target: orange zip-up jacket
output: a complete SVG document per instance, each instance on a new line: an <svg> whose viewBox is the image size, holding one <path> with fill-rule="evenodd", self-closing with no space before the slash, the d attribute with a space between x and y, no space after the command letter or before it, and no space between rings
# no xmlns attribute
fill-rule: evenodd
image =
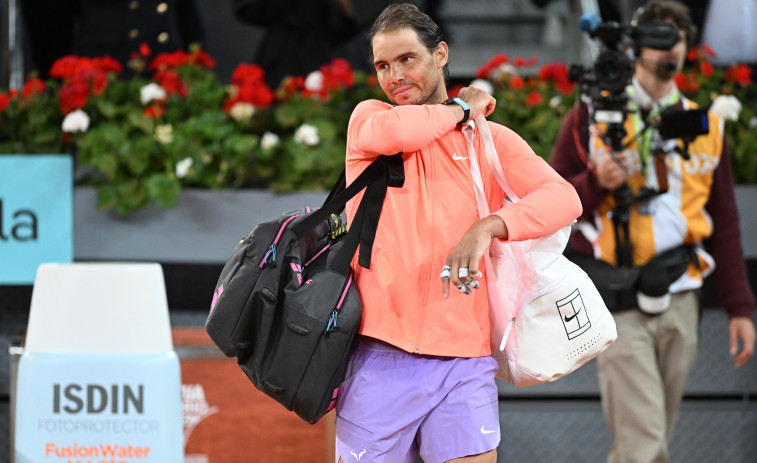
<svg viewBox="0 0 757 463"><path fill-rule="evenodd" d="M375 239L370 270L359 266L355 258L352 266L363 305L360 334L381 340L409 352L451 357L478 357L490 354L490 331L486 278L479 278L480 288L468 296L451 286L449 298L443 299L440 273L448 255L478 215L465 138L451 111L442 105L417 105L393 106L377 100L361 102L354 110L348 126L346 166L347 183L351 182L379 155L403 152L405 179L403 188L388 188ZM474 141L490 209L504 220L511 240L522 240L540 237L555 231L577 218L581 212L580 201L573 187L561 177L515 133L506 127L489 122L490 128L508 183L522 199L515 204L503 205L505 194L497 184L486 163L481 135L476 130ZM351 201L347 206L348 221L354 217L361 195ZM482 260L479 269L485 271Z"/></svg>

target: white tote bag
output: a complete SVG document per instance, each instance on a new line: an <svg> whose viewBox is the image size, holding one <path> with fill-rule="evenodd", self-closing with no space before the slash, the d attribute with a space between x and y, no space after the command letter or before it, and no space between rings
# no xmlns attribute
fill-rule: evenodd
<svg viewBox="0 0 757 463"><path fill-rule="evenodd" d="M543 238L520 241L492 240L489 254L485 256L490 313L492 355L499 363L498 377L518 386L527 386L554 381L572 372L598 355L612 344L617 337L615 322L594 284L584 271L562 255L570 235L571 224ZM475 122L484 142L488 164L498 183L512 201L516 202L520 199L506 181L486 120L481 115ZM490 216L470 130L466 127L470 164L480 217Z"/></svg>

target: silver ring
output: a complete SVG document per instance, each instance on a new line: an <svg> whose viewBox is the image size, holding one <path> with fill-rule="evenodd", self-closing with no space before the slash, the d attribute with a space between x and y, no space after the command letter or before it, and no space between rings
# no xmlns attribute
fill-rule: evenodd
<svg viewBox="0 0 757 463"><path fill-rule="evenodd" d="M479 271L475 274L471 275L472 278L481 278L483 276L481 271Z"/></svg>
<svg viewBox="0 0 757 463"><path fill-rule="evenodd" d="M462 285L458 285L457 288L459 290L467 295L471 295L472 293L471 289L465 284L460 284Z"/></svg>
<svg viewBox="0 0 757 463"><path fill-rule="evenodd" d="M451 275L451 267L445 265L440 275L440 278L443 279L450 279Z"/></svg>
<svg viewBox="0 0 757 463"><path fill-rule="evenodd" d="M464 278L469 276L469 271L468 267L461 267L460 269L459 267L458 274L459 278Z"/></svg>

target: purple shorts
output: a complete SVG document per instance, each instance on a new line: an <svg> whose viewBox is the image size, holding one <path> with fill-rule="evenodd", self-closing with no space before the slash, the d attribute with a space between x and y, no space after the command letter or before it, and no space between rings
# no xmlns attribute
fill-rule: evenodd
<svg viewBox="0 0 757 463"><path fill-rule="evenodd" d="M498 409L498 395L495 379L497 364L492 357L468 358L439 357L411 354L381 342L362 338L350 360L345 379L340 388L336 406L336 462L341 456L344 463L359 462L413 463L418 453L426 463L444 462L451 459L484 453L497 447L500 440Z"/></svg>

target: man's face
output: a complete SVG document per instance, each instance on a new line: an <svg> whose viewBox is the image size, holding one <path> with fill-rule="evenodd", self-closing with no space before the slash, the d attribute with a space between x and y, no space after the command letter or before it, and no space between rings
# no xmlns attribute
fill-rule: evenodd
<svg viewBox="0 0 757 463"><path fill-rule="evenodd" d="M446 91L443 81L442 67L447 63L447 45L442 41L433 52L429 52L425 45L420 41L415 31L409 28L402 28L375 35L372 43L373 47L374 65L380 86L390 100L397 105L440 103L446 99Z"/></svg>
<svg viewBox="0 0 757 463"><path fill-rule="evenodd" d="M640 56L643 70L653 74L661 80L670 80L682 69L686 54L686 38L683 31L679 31L680 39L670 50L659 50L643 47L640 51Z"/></svg>

